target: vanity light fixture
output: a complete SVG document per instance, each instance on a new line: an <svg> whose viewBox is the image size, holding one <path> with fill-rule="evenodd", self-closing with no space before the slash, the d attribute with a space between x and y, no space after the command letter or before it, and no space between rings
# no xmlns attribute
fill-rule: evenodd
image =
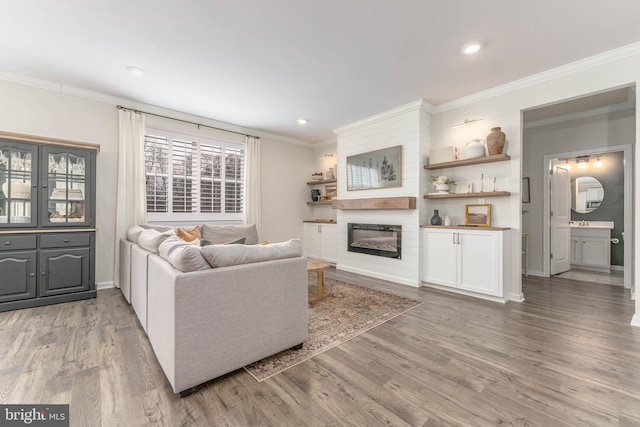
<svg viewBox="0 0 640 427"><path fill-rule="evenodd" d="M602 161L598 155L595 162L594 163L594 167L598 168L602 167Z"/></svg>
<svg viewBox="0 0 640 427"><path fill-rule="evenodd" d="M474 54L480 50L482 46L480 43L476 42L466 43L462 48L462 52L468 55Z"/></svg>
<svg viewBox="0 0 640 427"><path fill-rule="evenodd" d="M590 158L590 156L586 155L584 156L577 156L576 159L576 163L578 168L581 169L586 169L588 163Z"/></svg>
<svg viewBox="0 0 640 427"><path fill-rule="evenodd" d="M306 125L308 122L308 120L303 118L299 118L297 121L299 125Z"/></svg>
<svg viewBox="0 0 640 427"><path fill-rule="evenodd" d="M481 119L466 119L461 123L456 124L449 126L452 128L454 128L468 125L484 120L480 118Z"/></svg>

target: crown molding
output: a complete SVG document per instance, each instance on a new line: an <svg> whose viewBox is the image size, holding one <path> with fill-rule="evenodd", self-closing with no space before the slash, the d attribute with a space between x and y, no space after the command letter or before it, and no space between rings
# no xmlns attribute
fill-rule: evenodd
<svg viewBox="0 0 640 427"><path fill-rule="evenodd" d="M434 112L434 107L425 100L421 99L404 105L360 120L334 129L333 132L338 135L357 128L363 126L379 121L390 118L410 112L422 110L430 114Z"/></svg>
<svg viewBox="0 0 640 427"><path fill-rule="evenodd" d="M620 60L631 56L640 55L640 42L636 42L609 51L586 58L539 73L482 91L451 101L440 104L434 107L433 113L439 113L482 101L501 95L556 79L605 64Z"/></svg>
<svg viewBox="0 0 640 427"><path fill-rule="evenodd" d="M224 130L228 130L245 134L257 135L261 138L273 140L311 148L315 147L314 144L296 139L240 126L229 123L219 121L209 118L192 114L169 109L124 98L112 96L102 93L52 81L24 75L3 70L0 70L0 80L1 80L46 90L58 93L115 105L121 105L127 108L145 110L150 113L154 113L171 117L181 120L191 121L220 128Z"/></svg>

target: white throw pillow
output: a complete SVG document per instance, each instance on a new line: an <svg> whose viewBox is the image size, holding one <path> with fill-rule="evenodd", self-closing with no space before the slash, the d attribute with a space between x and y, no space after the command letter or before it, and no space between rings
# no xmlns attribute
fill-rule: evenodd
<svg viewBox="0 0 640 427"><path fill-rule="evenodd" d="M200 247L187 242L176 236L169 236L160 245L158 249L159 255L177 269L183 272L187 272L210 269L211 267L202 255Z"/></svg>
<svg viewBox="0 0 640 427"><path fill-rule="evenodd" d="M127 239L132 242L134 243L138 243L139 236L141 232L145 230L144 228L138 225L129 228L127 232Z"/></svg>
<svg viewBox="0 0 640 427"><path fill-rule="evenodd" d="M290 241L264 245L214 245L206 246L201 248L201 253L211 266L215 268L280 259L297 257L301 256L302 249L300 239L291 239Z"/></svg>
<svg viewBox="0 0 640 427"><path fill-rule="evenodd" d="M141 232L138 238L138 244L145 249L149 251L154 253L158 253L158 248L161 243L167 238L171 236L175 236L175 232L173 229L163 232L162 233L154 229L146 229Z"/></svg>

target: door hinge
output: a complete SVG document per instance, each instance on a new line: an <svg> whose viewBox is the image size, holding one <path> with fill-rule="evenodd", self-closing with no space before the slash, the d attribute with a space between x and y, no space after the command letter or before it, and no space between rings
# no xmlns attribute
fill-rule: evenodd
<svg viewBox="0 0 640 427"><path fill-rule="evenodd" d="M553 259L553 253L550 253L550 259Z"/></svg>

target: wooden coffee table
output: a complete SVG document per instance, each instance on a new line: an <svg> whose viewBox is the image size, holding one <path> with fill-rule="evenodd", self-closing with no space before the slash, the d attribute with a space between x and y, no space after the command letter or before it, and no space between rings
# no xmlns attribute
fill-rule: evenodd
<svg viewBox="0 0 640 427"><path fill-rule="evenodd" d="M314 259L307 259L307 272L315 272L317 276L317 294L309 294L309 302L311 303L319 301L327 297L331 292L325 292L323 284L324 270L331 265L330 263L325 261Z"/></svg>

